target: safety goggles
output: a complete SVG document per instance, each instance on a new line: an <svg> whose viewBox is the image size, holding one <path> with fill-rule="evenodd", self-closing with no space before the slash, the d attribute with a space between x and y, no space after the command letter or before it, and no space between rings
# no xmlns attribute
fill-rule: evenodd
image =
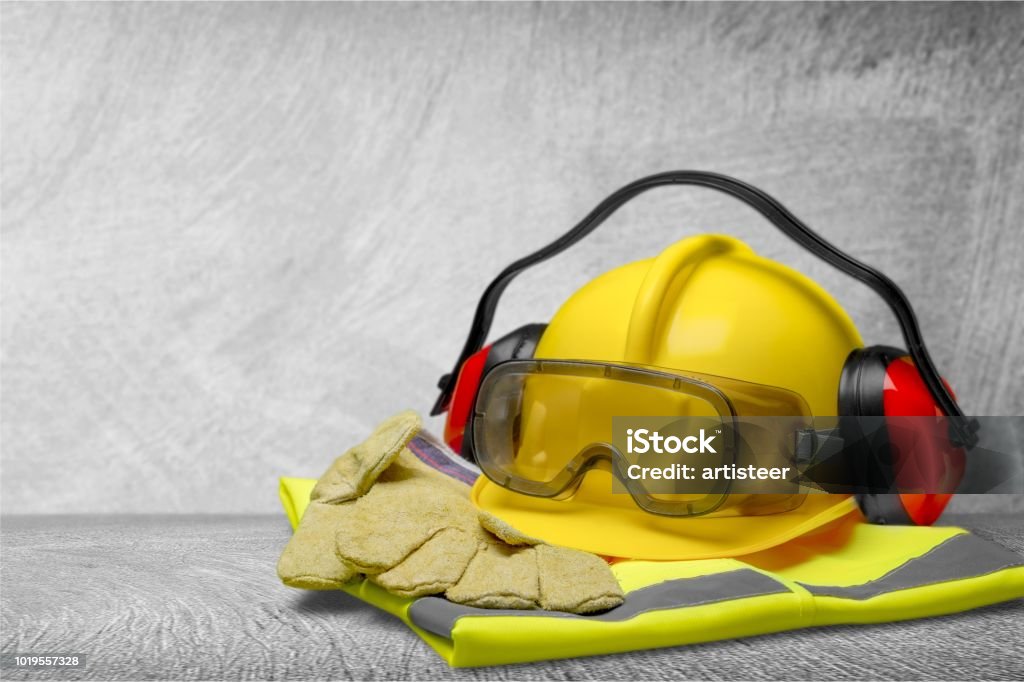
<svg viewBox="0 0 1024 682"><path fill-rule="evenodd" d="M588 471L603 470L612 475L613 491L628 494L639 507L651 513L670 516L774 514L797 508L808 491L800 486L796 435L810 426L810 411L804 399L789 390L707 375L671 373L648 367L567 360L512 360L496 366L485 376L475 405L471 434L481 470L490 480L507 489L530 496L561 499L574 495ZM738 417L773 416L770 428L737 429ZM740 472L789 469L767 483ZM694 462L700 472L696 478L685 478L684 461ZM662 442L652 445L655 430ZM713 477L699 474L711 470Z"/></svg>

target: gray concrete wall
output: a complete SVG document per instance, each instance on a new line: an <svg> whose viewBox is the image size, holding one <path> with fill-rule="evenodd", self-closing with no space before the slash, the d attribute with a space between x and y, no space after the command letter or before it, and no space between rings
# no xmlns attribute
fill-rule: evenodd
<svg viewBox="0 0 1024 682"><path fill-rule="evenodd" d="M401 407L430 408L436 380L459 350L479 291L505 263L563 231L609 191L641 175L668 168L706 168L742 177L774 193L828 238L890 274L914 300L933 353L970 413L1024 415L1024 234L1024 41L1022 5L625 5L2 4L2 510L6 512L275 512L275 478L282 474L319 474L330 459ZM562 299L589 278L626 260L652 255L677 238L703 230L727 232L820 281L850 311L868 342L900 342L895 325L874 294L801 252L753 214L725 197L690 190L658 192L630 206L584 244L511 286L495 329L548 318ZM962 509L1021 501L965 500Z"/></svg>

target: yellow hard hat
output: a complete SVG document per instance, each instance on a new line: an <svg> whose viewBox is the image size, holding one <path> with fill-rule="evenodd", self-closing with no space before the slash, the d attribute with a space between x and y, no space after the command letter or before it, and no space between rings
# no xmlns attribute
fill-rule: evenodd
<svg viewBox="0 0 1024 682"><path fill-rule="evenodd" d="M805 276L756 254L739 240L725 236L695 236L676 243L655 258L618 267L586 284L561 307L541 336L532 357L539 359L567 359L652 367L672 371L738 379L748 383L785 389L803 398L812 415L835 415L838 380L846 357L863 343L850 318L823 289ZM652 559L691 559L740 555L765 549L798 536L857 509L849 496L809 494L796 509L769 515L675 518L647 513L625 495L614 494L608 471L589 471L569 499L548 499L519 494L480 476L471 494L478 507L545 541L611 556ZM549 413L559 405L547 382L543 398L538 390L524 392L523 420L539 408ZM529 423L524 423L522 439L529 440ZM562 434L574 431L562 421Z"/></svg>
<svg viewBox="0 0 1024 682"><path fill-rule="evenodd" d="M550 542L617 557L677 560L738 556L767 549L861 510L872 522L929 524L938 517L950 496L946 488L891 487L885 476L876 486L875 469L848 472L854 477L808 493L808 468L783 469L781 484L768 487L741 482L742 457L782 456L819 470L822 436L858 469L862 461L876 458L884 474L893 463L926 464L919 471L956 476L956 464L977 441L977 422L966 418L931 361L909 302L893 281L822 239L765 192L729 177L698 171L673 171L637 180L613 193L564 236L507 266L486 289L477 308L467 341L451 373L441 378L433 415L448 411L444 440L484 471L471 492L475 504L526 533ZM811 279L755 253L738 239L722 236L697 236L677 242L655 258L621 266L589 282L566 302L548 325L528 325L484 346L499 297L516 274L559 253L589 234L620 206L644 191L666 185L701 185L740 198L814 255L874 288L898 318L908 352L888 346L864 347L855 326L839 305ZM710 426L700 430L699 453L714 452L715 477L735 480L694 490L674 468L650 469L652 479L675 479L666 486L633 477L632 440L622 445L623 420L656 418ZM931 415L930 445L890 448L887 441L870 442L843 424L829 432L811 428L812 418L895 418L904 415ZM765 418L782 428L737 428L740 417ZM676 445L698 444L695 427L676 438Z"/></svg>

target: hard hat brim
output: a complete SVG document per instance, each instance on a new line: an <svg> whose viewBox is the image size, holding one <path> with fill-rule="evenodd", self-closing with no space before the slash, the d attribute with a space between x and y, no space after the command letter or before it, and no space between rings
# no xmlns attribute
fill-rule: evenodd
<svg viewBox="0 0 1024 682"><path fill-rule="evenodd" d="M693 560L741 556L768 549L809 533L846 515L859 512L855 500L849 496L817 494L808 495L800 507L788 512L765 516L745 516L674 518L647 514L644 510L584 503L567 504L561 501L526 496L504 489L481 475L472 488L471 499L478 508L486 510L524 533L554 545L564 546L611 557L650 560Z"/></svg>

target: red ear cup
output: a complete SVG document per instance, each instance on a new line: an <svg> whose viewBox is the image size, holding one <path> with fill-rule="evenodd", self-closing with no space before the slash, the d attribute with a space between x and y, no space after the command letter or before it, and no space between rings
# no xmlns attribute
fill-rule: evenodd
<svg viewBox="0 0 1024 682"><path fill-rule="evenodd" d="M473 409L481 383L486 375L494 366L509 360L532 358L547 324L530 324L519 328L487 346L468 358L459 371L449 408L444 433L444 439L452 449L471 462L476 461L472 440Z"/></svg>
<svg viewBox="0 0 1024 682"><path fill-rule="evenodd" d="M922 489L949 492L917 494L899 493L900 502L913 523L920 525L930 525L938 519L963 476L965 468L965 450L951 442L945 416L932 397L919 373L909 357L901 357L888 364L883 392L884 412L887 418L896 467L896 485L898 490ZM937 417L940 423L925 427L921 420L899 418L904 417L933 417ZM952 395L953 389L945 385Z"/></svg>
<svg viewBox="0 0 1024 682"><path fill-rule="evenodd" d="M444 431L444 441L456 452L461 453L463 448L464 431L473 407L483 374L485 365L491 346L486 346L466 360L460 369L449 406Z"/></svg>
<svg viewBox="0 0 1024 682"><path fill-rule="evenodd" d="M839 410L841 416L885 416L886 424L884 442L872 442L873 451L863 453L861 459L877 468L862 472L869 483L873 477L884 475L895 491L891 494L867 493L858 495L858 502L869 521L882 524L931 525L939 518L964 472L965 456L963 449L951 442L944 424L925 423L918 419L899 419L903 417L935 417L940 420L946 419L906 352L890 347L876 346L854 351L846 361L840 383ZM914 489L946 492L910 493Z"/></svg>

